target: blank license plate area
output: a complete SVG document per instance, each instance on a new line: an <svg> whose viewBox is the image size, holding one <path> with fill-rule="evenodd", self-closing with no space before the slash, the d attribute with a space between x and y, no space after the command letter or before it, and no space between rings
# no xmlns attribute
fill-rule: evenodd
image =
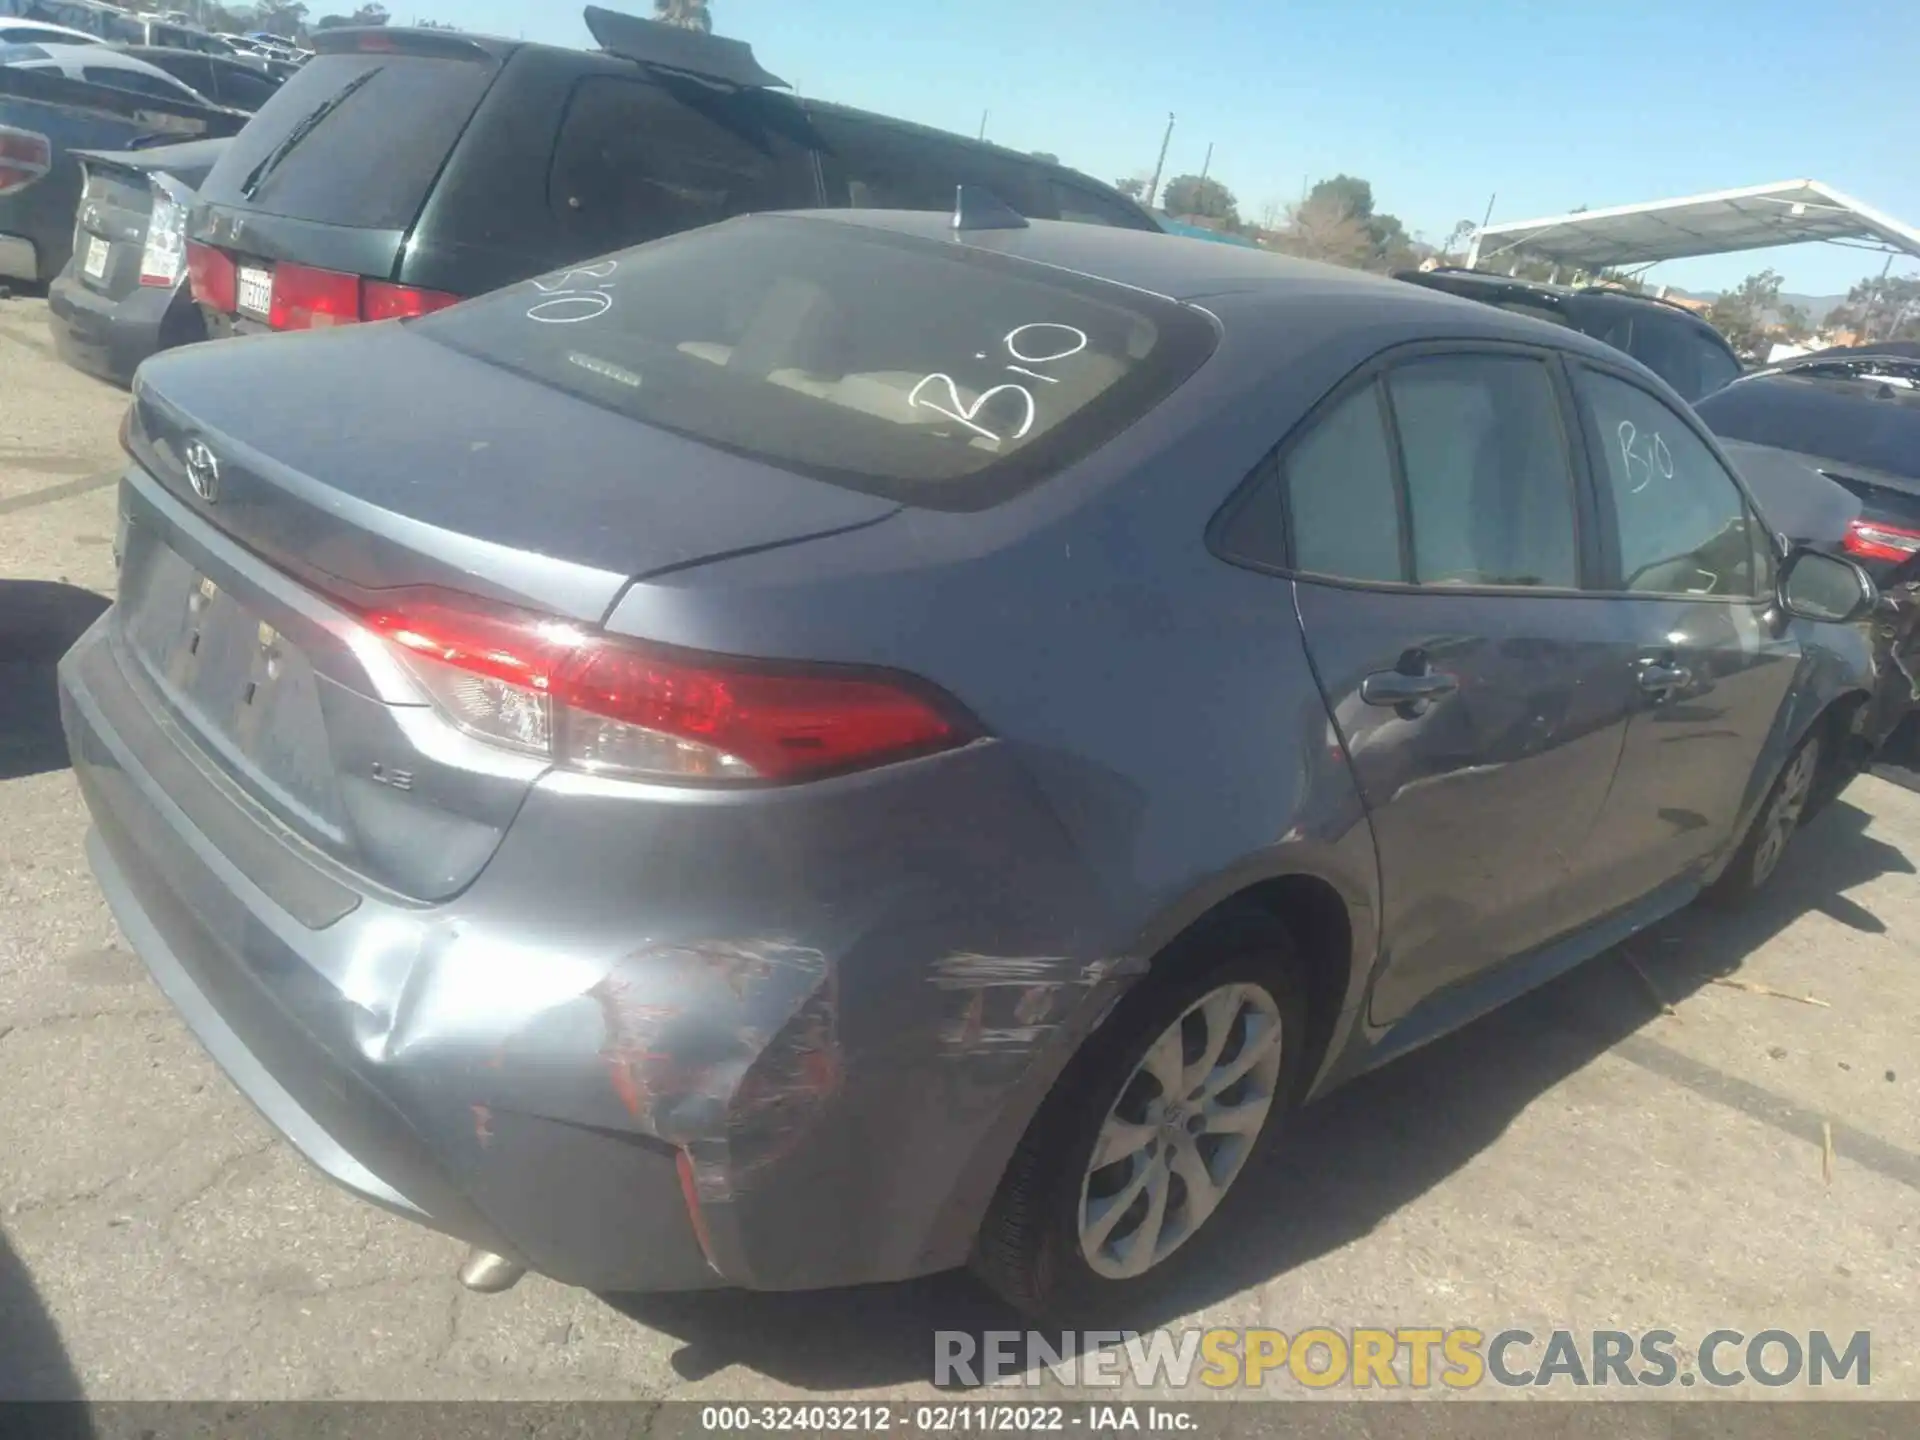
<svg viewBox="0 0 1920 1440"><path fill-rule="evenodd" d="M90 237L83 267L86 277L98 280L104 277L108 266L111 247L109 241L99 237Z"/></svg>
<svg viewBox="0 0 1920 1440"><path fill-rule="evenodd" d="M124 639L149 677L210 753L264 798L300 812L309 822L328 829L338 808L331 757L316 677L299 649L247 605L154 537L135 528L122 578L120 601Z"/></svg>
<svg viewBox="0 0 1920 1440"><path fill-rule="evenodd" d="M270 317L273 298L273 273L267 268L241 265L238 269L237 302L241 310L263 319Z"/></svg>

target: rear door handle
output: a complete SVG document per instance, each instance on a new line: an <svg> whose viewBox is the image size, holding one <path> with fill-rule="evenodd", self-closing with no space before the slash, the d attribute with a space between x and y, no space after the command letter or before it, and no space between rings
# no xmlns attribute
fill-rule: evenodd
<svg viewBox="0 0 1920 1440"><path fill-rule="evenodd" d="M1460 685L1456 676L1430 670L1417 673L1393 670L1372 673L1363 679L1360 692L1363 702L1370 705L1396 708L1408 719L1424 713L1434 701L1456 692Z"/></svg>
<svg viewBox="0 0 1920 1440"><path fill-rule="evenodd" d="M1655 696L1664 696L1691 683L1692 677L1690 669L1654 662L1644 662L1638 670L1638 684L1642 691Z"/></svg>

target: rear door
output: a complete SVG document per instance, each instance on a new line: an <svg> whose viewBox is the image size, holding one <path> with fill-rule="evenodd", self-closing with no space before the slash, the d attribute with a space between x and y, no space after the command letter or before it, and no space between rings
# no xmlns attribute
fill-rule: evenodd
<svg viewBox="0 0 1920 1440"><path fill-rule="evenodd" d="M1776 572L1769 536L1733 476L1687 418L1628 374L1575 366L1576 387L1594 454L1605 584L1633 631L1634 713L1616 782L1594 837L1593 854L1618 899L1629 900L1699 868L1729 845L1753 790L1771 780L1755 771L1798 671L1799 647L1790 630L1776 634L1771 623Z"/></svg>
<svg viewBox="0 0 1920 1440"><path fill-rule="evenodd" d="M1584 848L1618 761L1632 696L1610 603L1581 591L1591 561L1579 474L1555 359L1548 353L1510 347L1405 351L1339 393L1280 456L1299 620L1334 723L1367 807L1380 859L1387 954L1371 1003L1375 1023L1396 1021L1424 997L1580 926L1598 913Z"/></svg>

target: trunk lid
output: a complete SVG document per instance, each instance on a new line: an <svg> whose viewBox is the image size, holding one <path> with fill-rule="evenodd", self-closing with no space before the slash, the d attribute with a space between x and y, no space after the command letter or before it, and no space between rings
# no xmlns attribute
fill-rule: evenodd
<svg viewBox="0 0 1920 1440"><path fill-rule="evenodd" d="M634 577L877 522L897 510L892 502L807 479L652 429L417 336L407 324L378 324L301 337L266 337L174 351L147 364L137 382L117 634L156 702L202 758L330 864L400 895L428 902L450 897L479 874L545 762L470 740L438 717L389 648L352 618L394 588L431 585L596 625Z"/></svg>
<svg viewBox="0 0 1920 1440"><path fill-rule="evenodd" d="M190 189L200 183L231 142L225 137L139 151L75 151L83 170L84 186L77 214L74 241L76 278L90 289L119 299L140 288L142 259L154 202L153 175L166 174Z"/></svg>

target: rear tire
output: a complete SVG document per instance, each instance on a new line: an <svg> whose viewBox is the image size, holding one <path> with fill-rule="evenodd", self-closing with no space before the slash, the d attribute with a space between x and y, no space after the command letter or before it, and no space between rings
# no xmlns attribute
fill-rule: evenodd
<svg viewBox="0 0 1920 1440"><path fill-rule="evenodd" d="M1808 814L1821 780L1822 743L1818 726L1801 743L1783 767L1734 856L1720 877L1707 889L1706 896L1712 903L1728 906L1742 904L1764 889L1778 872L1788 846L1803 817Z"/></svg>
<svg viewBox="0 0 1920 1440"><path fill-rule="evenodd" d="M995 1293L1027 1315L1071 1329L1082 1320L1109 1319L1146 1299L1181 1267L1174 1262L1256 1156L1269 1145L1303 1085L1307 1012L1297 953L1286 927L1260 912L1242 912L1213 922L1181 941L1085 1042L1043 1105L1009 1164L977 1239L972 1268Z"/></svg>

